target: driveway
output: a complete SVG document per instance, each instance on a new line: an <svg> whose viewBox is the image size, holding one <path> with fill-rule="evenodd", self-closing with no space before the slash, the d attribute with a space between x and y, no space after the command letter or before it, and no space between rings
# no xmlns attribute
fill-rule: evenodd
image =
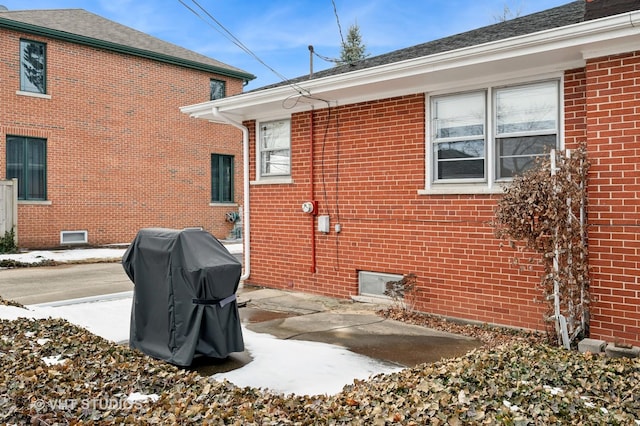
<svg viewBox="0 0 640 426"><path fill-rule="evenodd" d="M48 267L31 267L0 270L0 296L5 299L15 301L25 305L36 304L129 291L133 290L133 285L119 262L109 263L73 264Z"/></svg>

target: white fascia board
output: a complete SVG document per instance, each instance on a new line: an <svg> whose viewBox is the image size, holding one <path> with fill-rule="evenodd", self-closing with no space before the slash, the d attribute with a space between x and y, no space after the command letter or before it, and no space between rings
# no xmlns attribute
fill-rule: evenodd
<svg viewBox="0 0 640 426"><path fill-rule="evenodd" d="M239 120L258 119L276 114L288 114L326 105L325 101L342 104L421 92L431 89L428 77L457 70L471 79L478 75L477 69L489 64L505 64L510 62L511 68L504 69L505 73L516 74L519 66L522 72L530 72L532 61L539 70L560 70L584 66L586 59L596 54L602 55L622 53L625 49L636 50L640 43L640 10L629 13L607 17L525 35L397 62L307 81L296 82L294 87L287 85L245 93L218 100L181 108L181 111L196 117L199 111L202 118L208 118L207 110L214 106L226 114L234 114ZM305 95L310 95L302 102L289 101L292 106L285 108L287 100ZM527 64L516 64L519 58L531 59ZM502 71L504 67L493 67Z"/></svg>
<svg viewBox="0 0 640 426"><path fill-rule="evenodd" d="M634 27L629 15L622 15L609 18L604 18L508 39L483 44L379 66L311 81L303 85L313 93L325 90L329 87L333 90L352 86L358 84L364 85L386 80L407 77L417 74L424 74L456 68L476 65L480 63L497 61L522 56L544 53L550 51L587 46L598 43L611 43L617 39L633 36L640 38L640 28ZM640 16L640 11L635 14Z"/></svg>

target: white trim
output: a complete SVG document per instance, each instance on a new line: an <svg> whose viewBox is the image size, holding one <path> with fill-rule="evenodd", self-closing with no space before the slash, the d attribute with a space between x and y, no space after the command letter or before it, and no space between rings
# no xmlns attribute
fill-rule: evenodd
<svg viewBox="0 0 640 426"><path fill-rule="evenodd" d="M486 183L477 186L460 184L460 185L449 184L440 186L417 190L417 195L456 195L479 194L499 194L503 193L503 188L499 182L495 182L490 188Z"/></svg>
<svg viewBox="0 0 640 426"><path fill-rule="evenodd" d="M490 84L474 86L455 87L455 90L426 93L424 106L425 110L425 165L424 174L425 188L417 191L418 195L457 194L495 194L502 193L504 184L509 183L511 179L497 179L497 166L494 122L495 110L495 97L497 89L555 81L558 87L557 148L564 149L564 118L565 114L564 101L564 73L550 73L531 79L518 78L506 81L495 80ZM433 152L431 122L431 113L432 99L435 97L475 92L484 91L485 95L485 177L481 179L449 180L434 181Z"/></svg>
<svg viewBox="0 0 640 426"><path fill-rule="evenodd" d="M67 230L65 231L60 231L60 245L75 244L88 244L88 230ZM72 235L77 235L82 237L82 240L65 241L65 236L69 236Z"/></svg>
<svg viewBox="0 0 640 426"><path fill-rule="evenodd" d="M258 180L250 181L251 186L252 185L259 185L280 184L293 184L294 182L292 178L290 177L263 177L262 179Z"/></svg>
<svg viewBox="0 0 640 426"><path fill-rule="evenodd" d="M238 205L238 203L232 202L209 202L209 206L212 207L237 207Z"/></svg>
<svg viewBox="0 0 640 426"><path fill-rule="evenodd" d="M535 72L548 71L561 71L582 66L593 51L603 55L627 49L636 50L640 42L640 33L636 26L640 21L640 10L626 13L473 46L326 77L297 82L295 88L288 85L256 90L219 100L180 108L182 112L196 116L203 113L209 119L211 106L215 105L222 112L235 115L240 120L253 120L264 114L291 113L326 107L326 101L339 101L341 105L350 103L423 92L437 89L454 81L460 83L477 81L478 76L491 76L498 79L496 69L509 76L531 75L531 65L540 68ZM303 94L309 94L314 98L302 98ZM290 105L284 105L285 100L292 100Z"/></svg>
<svg viewBox="0 0 640 426"><path fill-rule="evenodd" d="M16 95L33 97L38 98L47 99L51 99L51 95L38 93L18 90L17 92L16 90Z"/></svg>
<svg viewBox="0 0 640 426"><path fill-rule="evenodd" d="M255 162L256 180L251 183L284 183L285 180L291 180L291 173L293 164L291 154L292 152L291 115L284 118L277 118L269 120L256 121L255 126L255 153L256 157ZM269 123L277 122L280 121L287 121L289 128L289 143L288 147L289 155L289 174L282 174L262 175L262 164L261 157L262 151L260 147L262 140L261 125Z"/></svg>
<svg viewBox="0 0 640 426"><path fill-rule="evenodd" d="M18 204L31 205L52 205L52 201L48 200L40 200L42 201L34 200L18 200Z"/></svg>
<svg viewBox="0 0 640 426"><path fill-rule="evenodd" d="M239 208L243 217L242 221L243 229L243 242L244 246L243 251L244 260L243 265L243 273L240 278L240 287L243 281L249 278L251 272L250 229L250 190L249 186L250 166L250 158L249 153L250 149L249 138L249 132L248 128L238 121L233 118L221 113L216 107L212 107L211 112L213 121L228 124L242 131L243 159L243 199L244 205Z"/></svg>

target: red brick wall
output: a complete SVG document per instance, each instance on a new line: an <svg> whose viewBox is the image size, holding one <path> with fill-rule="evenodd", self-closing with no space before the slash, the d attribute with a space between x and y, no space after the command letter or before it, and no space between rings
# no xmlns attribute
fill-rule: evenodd
<svg viewBox="0 0 640 426"><path fill-rule="evenodd" d="M590 261L593 282L592 293L594 299L591 324L592 334L610 341L617 340L640 343L640 52L630 54L590 60L586 66L587 94L587 136L591 164L589 182L589 237Z"/></svg>
<svg viewBox="0 0 640 426"><path fill-rule="evenodd" d="M179 107L209 100L209 78L226 79L228 95L242 92L242 81L222 76L47 38L28 35L23 37L47 43L47 90L51 100L19 95L19 33L3 30L0 39L0 104L0 178L4 178L6 170L6 134L47 138L47 197L49 204L19 204L19 246L33 248L58 246L61 230L87 230L90 245L130 242L139 228L201 226L220 238L225 238L232 227L224 219L226 212L238 209L234 206L210 206L210 154L215 153L235 155L235 201L242 201L242 135L237 129L190 118L179 111Z"/></svg>
<svg viewBox="0 0 640 426"><path fill-rule="evenodd" d="M540 271L521 272L509 263L514 253L500 248L488 223L492 218L495 198L487 195L452 195L430 196L418 195L418 190L424 189L425 145L425 98L423 94L334 108L331 112L331 121L327 127L327 109L313 113L314 198L319 201L320 214L330 214L331 232L327 235L315 233L316 273L310 272L313 263L311 234L316 222L301 211L300 204L310 198L310 113L295 114L292 118L292 185L255 185L251 187L251 274L249 283L344 297L358 294L358 270L400 274L416 273L420 289L417 308L424 311L467 319L540 329L542 325L542 305L535 304ZM343 231L336 235L333 225L339 222Z"/></svg>
<svg viewBox="0 0 640 426"><path fill-rule="evenodd" d="M499 246L490 226L497 195L417 195L425 185L425 98L422 94L332 108L329 124L327 109L311 113L292 115L292 184L251 186L251 284L345 297L358 294L357 273L362 270L399 274L416 273L420 290L417 308L423 311L466 319L543 330L543 311L538 286L542 272L538 266L523 271L510 263L514 252ZM638 125L640 118L640 54L590 61L586 69L567 70L564 82L565 146L570 149L587 140L592 166L589 177L590 209L589 213L593 303L591 315L591 337L640 343L638 322L640 318L639 238L640 143ZM319 201L320 214L330 214L331 233L314 235L315 221L300 210L301 203L312 198ZM252 151L255 145L254 122L250 122ZM335 234L334 224L341 223L343 232ZM314 243L316 273L310 271L314 264ZM312 172L314 192L310 196ZM255 163L250 172L255 180Z"/></svg>

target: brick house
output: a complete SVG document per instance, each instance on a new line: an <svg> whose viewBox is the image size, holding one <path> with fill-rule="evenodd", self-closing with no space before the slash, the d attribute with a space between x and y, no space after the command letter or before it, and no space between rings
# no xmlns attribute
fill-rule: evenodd
<svg viewBox="0 0 640 426"><path fill-rule="evenodd" d="M541 270L521 271L509 262L513 253L499 245L489 224L503 185L548 147L571 148L587 140L590 163L588 216L592 303L590 325L591 337L640 343L640 16L638 1L578 1L548 10L403 49L228 98L182 107L183 113L244 128L249 179L246 251L249 284L344 297L383 294L385 281L414 272L419 289L416 309L454 318L543 330L543 305L536 302Z"/></svg>
<svg viewBox="0 0 640 426"><path fill-rule="evenodd" d="M201 227L222 239L228 236L233 226L226 219L228 212L237 212L242 192L242 133L234 128L190 119L179 111L181 105L205 101L243 92L243 84L255 77L244 71L140 32L80 9L0 11L0 128L0 179L18 178L18 244L24 248L45 248L77 243L96 245L130 242L141 227Z"/></svg>

